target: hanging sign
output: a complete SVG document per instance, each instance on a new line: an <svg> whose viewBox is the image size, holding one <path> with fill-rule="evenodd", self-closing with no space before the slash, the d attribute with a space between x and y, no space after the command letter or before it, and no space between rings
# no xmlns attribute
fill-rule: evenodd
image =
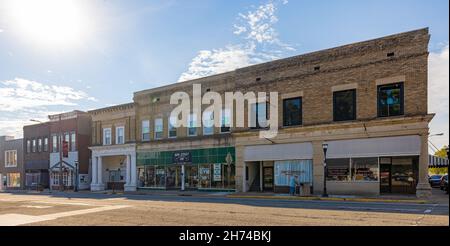
<svg viewBox="0 0 450 246"><path fill-rule="evenodd" d="M213 180L215 181L219 181L223 180L220 178L222 177L221 170L221 164L219 163L212 165L214 166L213 169L214 173Z"/></svg>

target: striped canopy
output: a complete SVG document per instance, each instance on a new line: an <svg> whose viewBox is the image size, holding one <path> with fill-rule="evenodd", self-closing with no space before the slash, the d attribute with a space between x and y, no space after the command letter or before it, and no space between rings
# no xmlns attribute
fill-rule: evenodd
<svg viewBox="0 0 450 246"><path fill-rule="evenodd" d="M449 162L448 158L444 158L432 155L429 155L429 167L437 168L442 167L448 167L449 163Z"/></svg>

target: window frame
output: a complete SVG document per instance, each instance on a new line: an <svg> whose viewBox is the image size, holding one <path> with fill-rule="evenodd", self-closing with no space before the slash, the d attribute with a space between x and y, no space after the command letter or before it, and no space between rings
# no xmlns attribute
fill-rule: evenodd
<svg viewBox="0 0 450 246"><path fill-rule="evenodd" d="M112 131L110 127L108 128L103 128L103 145L105 146L112 145ZM108 131L109 131L109 143L106 142L106 136L105 132Z"/></svg>
<svg viewBox="0 0 450 246"><path fill-rule="evenodd" d="M177 128L170 123L174 120L172 119L176 119L176 117L170 117L169 115L168 122L168 138L172 138L172 139L177 137ZM171 130L174 130L175 134L173 137L171 134Z"/></svg>
<svg viewBox="0 0 450 246"><path fill-rule="evenodd" d="M52 137L52 153L56 153L59 152L59 144L60 146L59 139L59 135L55 134L53 134Z"/></svg>
<svg viewBox="0 0 450 246"><path fill-rule="evenodd" d="M196 126L195 128L196 122L197 124L196 119L197 121L196 115L195 113L191 113L190 115L189 113L188 120L188 127L186 128L187 130L187 136L189 137L193 137L198 136L198 130ZM195 130L195 134L190 134L190 129L194 129ZM189 126L191 125L191 118L194 126L194 127Z"/></svg>
<svg viewBox="0 0 450 246"><path fill-rule="evenodd" d="M209 116L213 118L208 120L212 121L212 123L213 125L209 127L204 124L201 125L203 125L202 129L203 135L208 136L214 135L214 128L215 130L214 123L214 111L205 111L201 114L203 115L202 122L203 124L203 118ZM206 131L204 130L207 129L208 131ZM209 130L210 130L212 131L208 132ZM207 114L209 115L204 115Z"/></svg>
<svg viewBox="0 0 450 246"><path fill-rule="evenodd" d="M125 144L125 127L123 126L118 126L116 127L115 128L115 143L116 145ZM119 139L120 135L119 134L119 130L122 130L123 133L121 137L122 137L122 141L120 143Z"/></svg>
<svg viewBox="0 0 450 246"><path fill-rule="evenodd" d="M4 162L5 168L17 167L17 162L18 162L17 158L18 158L17 154L17 150L5 150L4 154L5 156L5 164ZM12 162L10 162L10 160L11 158L12 160ZM12 154L12 158L11 157Z"/></svg>
<svg viewBox="0 0 450 246"><path fill-rule="evenodd" d="M405 88L404 86L404 82L395 82L397 83L392 83L380 85L377 86L377 117L382 118L399 116L403 116L405 114L404 109L405 111L405 104L404 106L405 99L404 92ZM399 87L400 91L400 112L399 114L391 115L388 112L388 115L381 115L381 106L380 99L381 89L385 87L394 87L397 86L401 86Z"/></svg>
<svg viewBox="0 0 450 246"><path fill-rule="evenodd" d="M303 124L303 101L302 97L294 97L290 98L284 98L282 102L283 104L283 127L287 127L302 126ZM286 121L287 117L286 102L293 100L299 100L299 112L300 110L299 115L300 119L299 120L299 124L292 124L288 125Z"/></svg>
<svg viewBox="0 0 450 246"><path fill-rule="evenodd" d="M27 139L26 144L26 149L27 153L31 153L31 140L29 139Z"/></svg>
<svg viewBox="0 0 450 246"><path fill-rule="evenodd" d="M357 119L357 99L356 101L357 94L356 89L349 89L347 90L334 91L333 94L333 121L336 122L353 121ZM339 119L338 120L337 113L337 94L342 93L346 93L348 92L352 92L353 99L352 100L353 106L353 110L351 118Z"/></svg>
<svg viewBox="0 0 450 246"><path fill-rule="evenodd" d="M154 139L156 140L160 140L164 138L164 122L163 118L156 118L154 121ZM158 126L162 127L160 131L157 131ZM157 136L158 133L162 134L160 135L162 136Z"/></svg>
<svg viewBox="0 0 450 246"><path fill-rule="evenodd" d="M43 146L43 152L48 152L49 150L49 139L48 137L44 137Z"/></svg>
<svg viewBox="0 0 450 246"><path fill-rule="evenodd" d="M146 119L145 119L141 121L141 141L150 141L151 139L151 134L150 136L151 131L151 127L150 120ZM144 123L148 123L148 126L146 127L148 130L148 132L144 132ZM146 138L145 139L144 134L148 134L148 138Z"/></svg>
<svg viewBox="0 0 450 246"><path fill-rule="evenodd" d="M229 133L231 132L231 110L227 108L221 110L221 122L220 133ZM230 122L228 122L229 126L226 126L226 114L228 114L229 120Z"/></svg>
<svg viewBox="0 0 450 246"><path fill-rule="evenodd" d="M250 110L253 110L253 105L255 105L255 115L253 115L253 111L251 115L253 117L255 117L255 126L251 126L252 120L250 122L250 129L254 130L263 129L268 129L268 127L264 127L260 126L259 120L259 105L265 103L266 107L265 113L266 121L267 123L269 112L270 102L266 101L264 102L257 102L250 105Z"/></svg>

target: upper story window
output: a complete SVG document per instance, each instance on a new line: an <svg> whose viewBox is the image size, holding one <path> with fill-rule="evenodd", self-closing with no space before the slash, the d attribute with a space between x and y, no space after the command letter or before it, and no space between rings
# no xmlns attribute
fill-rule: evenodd
<svg viewBox="0 0 450 246"><path fill-rule="evenodd" d="M155 134L154 132L155 136L155 139L162 139L163 137L163 119L161 118L157 118L159 119L155 119Z"/></svg>
<svg viewBox="0 0 450 246"><path fill-rule="evenodd" d="M69 148L70 140L70 134L68 133L64 133L64 136L63 141L67 143L68 149L69 151L70 147ZM64 147L63 150L64 152Z"/></svg>
<svg viewBox="0 0 450 246"><path fill-rule="evenodd" d="M122 126L118 126L120 127L116 127L116 144L124 144L125 142L125 128Z"/></svg>
<svg viewBox="0 0 450 246"><path fill-rule="evenodd" d="M103 131L103 145L111 145L111 128L104 128Z"/></svg>
<svg viewBox="0 0 450 246"><path fill-rule="evenodd" d="M301 96L296 98L283 99L283 126L295 126L302 125L302 100Z"/></svg>
<svg viewBox="0 0 450 246"><path fill-rule="evenodd" d="M48 152L49 145L49 141L48 137L45 137L44 140L44 146L43 144L44 148L44 152Z"/></svg>
<svg viewBox="0 0 450 246"><path fill-rule="evenodd" d="M350 89L352 90L339 91L333 92L333 120L336 121L343 121L356 120L356 89Z"/></svg>
<svg viewBox="0 0 450 246"><path fill-rule="evenodd" d="M32 142L32 152L35 153L36 151L36 146L37 148L36 143L36 139L33 139Z"/></svg>
<svg viewBox="0 0 450 246"><path fill-rule="evenodd" d="M58 141L58 137L57 135L53 135L52 138L52 152L59 152L58 147L59 146Z"/></svg>
<svg viewBox="0 0 450 246"><path fill-rule="evenodd" d="M27 140L26 145L26 149L27 153L30 153L31 151L31 141L29 140Z"/></svg>
<svg viewBox="0 0 450 246"><path fill-rule="evenodd" d="M77 150L76 141L76 134L75 132L71 132L70 137L70 151L72 151L72 152Z"/></svg>
<svg viewBox="0 0 450 246"><path fill-rule="evenodd" d="M196 124L197 123L196 114L193 114L193 113L189 115L188 120L188 126L187 131L188 131L187 135L190 136L195 136L197 135L197 131Z"/></svg>
<svg viewBox="0 0 450 246"><path fill-rule="evenodd" d="M6 151L5 152L5 167L17 167L17 150L8 150Z"/></svg>
<svg viewBox="0 0 450 246"><path fill-rule="evenodd" d="M177 118L175 117L169 117L168 124L168 137L171 138L176 138L177 136L177 129L174 125L176 124Z"/></svg>
<svg viewBox="0 0 450 246"><path fill-rule="evenodd" d="M213 135L214 133L214 113L211 111L204 111L203 114L203 120L202 118L203 124L203 135Z"/></svg>
<svg viewBox="0 0 450 246"><path fill-rule="evenodd" d="M404 82L386 85L382 85L378 86L378 117L385 117L403 115L404 113L404 83Z"/></svg>
<svg viewBox="0 0 450 246"><path fill-rule="evenodd" d="M37 150L38 148L38 152L42 152L42 140L40 137L37 141L38 146Z"/></svg>
<svg viewBox="0 0 450 246"><path fill-rule="evenodd" d="M150 139L150 121L148 120L143 120L142 123L142 129L141 127L142 133L142 141L149 141Z"/></svg>
<svg viewBox="0 0 450 246"><path fill-rule="evenodd" d="M230 109L223 109L221 113L222 118L221 119L221 133L225 133L230 132L231 120L231 113Z"/></svg>
<svg viewBox="0 0 450 246"><path fill-rule="evenodd" d="M267 118L268 112L267 102L263 102L265 103L256 103L251 105L251 111L250 128L255 129L265 128L267 125Z"/></svg>

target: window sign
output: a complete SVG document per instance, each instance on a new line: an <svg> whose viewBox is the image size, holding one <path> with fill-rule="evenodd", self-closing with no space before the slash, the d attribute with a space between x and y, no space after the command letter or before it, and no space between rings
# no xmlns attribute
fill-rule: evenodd
<svg viewBox="0 0 450 246"><path fill-rule="evenodd" d="M221 176L222 178L221 169L221 165L220 163L216 163L213 168L214 172L213 181L220 181L222 180Z"/></svg>

